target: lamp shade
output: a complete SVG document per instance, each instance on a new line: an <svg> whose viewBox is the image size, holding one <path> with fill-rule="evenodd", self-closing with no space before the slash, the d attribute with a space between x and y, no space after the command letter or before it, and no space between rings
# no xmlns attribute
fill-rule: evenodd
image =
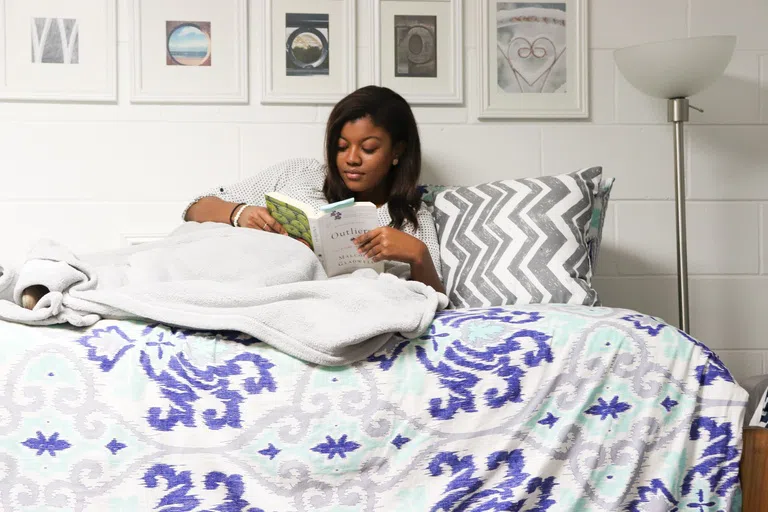
<svg viewBox="0 0 768 512"><path fill-rule="evenodd" d="M736 36L705 36L642 44L619 49L614 52L614 59L620 71L630 84L647 95L659 98L684 98L689 97L707 88L723 74L733 54L736 43Z"/></svg>

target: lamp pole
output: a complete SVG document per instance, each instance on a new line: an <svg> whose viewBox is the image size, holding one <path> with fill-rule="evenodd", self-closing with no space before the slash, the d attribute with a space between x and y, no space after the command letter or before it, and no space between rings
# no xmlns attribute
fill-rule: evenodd
<svg viewBox="0 0 768 512"><path fill-rule="evenodd" d="M688 274L687 261L685 173L684 162L685 158L684 139L684 123L689 120L689 109L693 108L701 112L699 108L691 106L687 98L670 98L668 102L668 121L673 123L674 127L675 188L676 216L677 250L678 301L679 311L679 329L690 334L689 327Z"/></svg>
<svg viewBox="0 0 768 512"><path fill-rule="evenodd" d="M630 84L642 92L653 97L668 100L668 120L674 127L675 186L679 323L679 329L689 334L688 271L687 267L686 224L684 125L689 119L689 109L702 110L689 104L688 98L700 92L716 81L724 72L732 57L736 44L736 36L700 36L641 44L615 50L614 56L617 67Z"/></svg>

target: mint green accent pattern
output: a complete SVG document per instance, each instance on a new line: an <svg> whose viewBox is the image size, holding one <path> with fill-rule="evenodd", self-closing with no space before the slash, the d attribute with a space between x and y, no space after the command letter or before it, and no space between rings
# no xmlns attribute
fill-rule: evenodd
<svg viewBox="0 0 768 512"><path fill-rule="evenodd" d="M4 352L0 367L0 510L92 511L129 510L215 511L538 510L619 511L730 510L739 499L738 467L747 394L708 347L659 320L630 310L566 305L526 305L439 312L428 332L415 341L399 338L367 360L349 366L323 367L299 361L257 340L235 332L202 332L134 321L104 320L89 328L26 326L0 322Z"/></svg>
<svg viewBox="0 0 768 512"><path fill-rule="evenodd" d="M586 237L593 272L596 271L600 246L602 239L602 232L611 192L615 178L604 178L599 185L594 198L592 217Z"/></svg>

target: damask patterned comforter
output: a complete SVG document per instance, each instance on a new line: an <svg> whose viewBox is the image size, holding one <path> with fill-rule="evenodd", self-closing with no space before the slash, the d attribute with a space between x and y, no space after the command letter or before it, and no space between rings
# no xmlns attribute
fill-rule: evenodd
<svg viewBox="0 0 768 512"><path fill-rule="evenodd" d="M393 511L728 510L739 502L738 471L746 394L715 355L702 344L658 320L629 310L572 306L529 306L448 311L438 314L428 333L418 340L400 340L361 363L345 367L321 367L298 361L256 340L234 333L191 332L162 325L106 320L86 329L0 324L4 352L0 364L0 508L5 511L299 511Z"/></svg>

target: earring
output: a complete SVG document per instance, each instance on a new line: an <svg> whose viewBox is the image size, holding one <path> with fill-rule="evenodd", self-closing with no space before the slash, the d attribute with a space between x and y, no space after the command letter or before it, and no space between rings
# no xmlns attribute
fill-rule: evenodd
<svg viewBox="0 0 768 512"><path fill-rule="evenodd" d="M399 161L398 158L395 158L392 165L395 166L397 165Z"/></svg>

